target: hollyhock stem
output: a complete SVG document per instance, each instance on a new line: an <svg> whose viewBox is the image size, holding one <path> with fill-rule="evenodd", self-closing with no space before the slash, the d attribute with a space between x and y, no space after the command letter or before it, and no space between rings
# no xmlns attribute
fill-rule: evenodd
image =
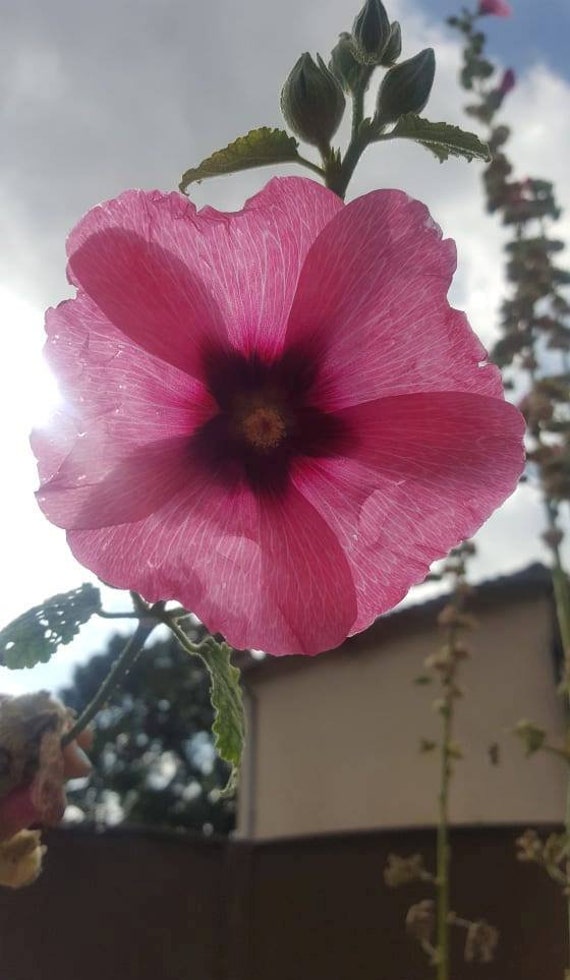
<svg viewBox="0 0 570 980"><path fill-rule="evenodd" d="M159 624L160 620L157 614L163 608L163 603L158 603L147 611L145 617L140 619L137 627L108 675L92 700L81 714L74 725L62 738L62 745L64 746L75 740L80 733L86 728L105 703L112 692L120 683L127 674L140 654L148 638L152 632Z"/></svg>
<svg viewBox="0 0 570 980"><path fill-rule="evenodd" d="M327 167L325 179L326 186L344 200L348 186L360 157L370 142L371 133L370 126L364 126L364 98L373 69L368 67L362 69L363 73L358 86L353 94L352 103L352 122L351 139L345 155L340 166Z"/></svg>
<svg viewBox="0 0 570 980"><path fill-rule="evenodd" d="M439 807L437 837L437 868L436 872L437 918L437 980L448 980L449 972L449 886L449 806L450 758L449 749L452 729L453 711L453 700L447 697L443 713L443 724L441 752Z"/></svg>
<svg viewBox="0 0 570 980"><path fill-rule="evenodd" d="M362 69L363 73L358 86L353 95L352 104L352 121L351 144L357 142L360 128L364 117L364 98L373 70L370 66Z"/></svg>
<svg viewBox="0 0 570 980"><path fill-rule="evenodd" d="M442 727L440 749L440 781L438 803L438 820L436 850L436 949L437 955L435 960L437 980L449 980L450 878L449 810L450 788L454 758L461 758L461 753L452 740L455 714L455 701L461 694L457 684L458 665L468 652L461 641L461 631L472 628L472 621L463 613L467 586L465 578L465 561L472 552L469 542L464 542L452 557L454 561L447 569L455 576L455 585L451 600L438 617L440 624L446 626L447 638L439 665L443 696L437 707L442 719Z"/></svg>
<svg viewBox="0 0 570 980"><path fill-rule="evenodd" d="M545 501L549 530L552 534L551 543L553 558L552 577L558 627L563 650L564 666L564 692L568 717L567 728L566 749L570 742L570 595L567 576L562 563L558 538L558 526L555 506L551 500L546 497ZM570 841L570 773L567 782L565 817L565 830L567 841ZM570 896L567 896L567 915L569 948L570 946ZM566 877L570 876L570 858L566 863Z"/></svg>
<svg viewBox="0 0 570 980"><path fill-rule="evenodd" d="M360 157L368 145L369 141L368 129L363 133L362 125L357 135L351 140L340 168L331 169L327 171L325 182L327 187L336 193L340 198L344 200L348 186Z"/></svg>

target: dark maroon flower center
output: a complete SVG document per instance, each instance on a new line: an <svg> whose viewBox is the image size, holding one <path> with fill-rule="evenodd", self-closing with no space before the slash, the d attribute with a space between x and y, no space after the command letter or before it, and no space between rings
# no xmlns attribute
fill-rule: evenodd
<svg viewBox="0 0 570 980"><path fill-rule="evenodd" d="M209 350L204 357L204 373L207 387L219 406L219 412L197 430L190 443L194 459L206 467L213 478L231 487L245 482L257 493L280 493L286 490L292 461L297 457L328 457L344 454L349 434L345 422L336 414L324 411L315 404L314 392L318 369L317 358L311 351L291 348L278 359L270 361L254 354L247 357L235 351Z"/></svg>

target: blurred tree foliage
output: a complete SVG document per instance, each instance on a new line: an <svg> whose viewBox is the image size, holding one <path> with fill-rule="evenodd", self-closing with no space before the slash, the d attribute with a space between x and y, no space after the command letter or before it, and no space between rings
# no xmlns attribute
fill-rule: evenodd
<svg viewBox="0 0 570 980"><path fill-rule="evenodd" d="M70 787L69 800L83 812L87 820L105 824L123 822L132 824L226 834L232 830L235 822L235 802L219 796L228 779L228 767L215 754L211 733L213 714L209 697L209 677L200 659L188 656L172 638L157 643L145 650L126 679L96 718L94 747L90 754L94 765L93 774L77 788ZM106 652L93 656L87 663L76 668L72 685L60 693L64 703L80 712L93 697L124 646L125 638L117 635L111 638Z"/></svg>

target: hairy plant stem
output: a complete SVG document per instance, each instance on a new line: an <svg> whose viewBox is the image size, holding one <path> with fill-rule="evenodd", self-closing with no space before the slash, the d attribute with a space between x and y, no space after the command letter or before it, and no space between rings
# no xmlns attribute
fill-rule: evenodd
<svg viewBox="0 0 570 980"><path fill-rule="evenodd" d="M159 624L161 620L156 614L157 607L162 608L162 602L153 607L149 607L147 615L140 619L135 630L94 697L81 714L73 726L62 738L62 746L69 744L86 728L106 702L110 695L119 685L138 658L149 636Z"/></svg>
<svg viewBox="0 0 570 980"><path fill-rule="evenodd" d="M208 634L199 644L194 643L183 629L179 626L178 619L184 618L184 616L178 616L169 611L163 611L160 615L161 622L169 628L185 651L191 654L201 656L204 648L209 645L219 646L214 637Z"/></svg>
<svg viewBox="0 0 570 980"><path fill-rule="evenodd" d="M440 751L440 780L438 802L438 820L436 844L436 954L435 963L437 980L449 980L450 960L450 875L451 853L449 837L449 808L453 758L457 756L457 749L453 743L453 727L455 715L455 701L460 694L456 683L460 660L465 654L464 650L460 652L462 630L469 627L463 616L466 596L465 561L470 552L464 544L463 553L459 552L459 563L451 570L454 577L454 589L448 606L445 667L441 677L443 697L439 710L442 720Z"/></svg>
<svg viewBox="0 0 570 980"><path fill-rule="evenodd" d="M364 126L364 98L374 67L363 67L360 81L352 96L352 116L351 139L340 167L331 168L326 171L325 184L343 199L358 162L362 154L371 141L369 127Z"/></svg>
<svg viewBox="0 0 570 980"><path fill-rule="evenodd" d="M308 159L298 154L296 160L305 167L315 173L321 178L326 174L322 167L319 166Z"/></svg>

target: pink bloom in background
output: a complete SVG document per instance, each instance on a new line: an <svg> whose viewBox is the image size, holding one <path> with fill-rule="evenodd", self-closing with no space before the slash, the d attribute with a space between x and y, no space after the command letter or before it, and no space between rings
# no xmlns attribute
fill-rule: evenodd
<svg viewBox="0 0 570 980"><path fill-rule="evenodd" d="M42 483L38 501L49 519L66 530L76 558L113 586L137 590L149 600L176 598L237 648L258 647L270 652L313 654L335 646L396 604L426 573L431 562L472 533L515 488L523 463L523 419L504 399L500 379L462 313L450 308L446 296L456 264L454 243L445 240L424 206L396 190L372 192L345 206L334 194L311 180L287 178L273 180L238 213L224 214L207 207L199 212L182 195L131 191L90 211L71 234L68 245L70 278L78 295L47 314L47 356L67 400L63 413L34 438Z"/></svg>
<svg viewBox="0 0 570 980"><path fill-rule="evenodd" d="M497 90L499 94L503 98L513 90L516 84L516 77L514 69L510 68L504 71L502 78Z"/></svg>
<svg viewBox="0 0 570 980"><path fill-rule="evenodd" d="M478 11L480 15L493 15L503 17L509 17L512 13L512 8L506 0L480 0Z"/></svg>

